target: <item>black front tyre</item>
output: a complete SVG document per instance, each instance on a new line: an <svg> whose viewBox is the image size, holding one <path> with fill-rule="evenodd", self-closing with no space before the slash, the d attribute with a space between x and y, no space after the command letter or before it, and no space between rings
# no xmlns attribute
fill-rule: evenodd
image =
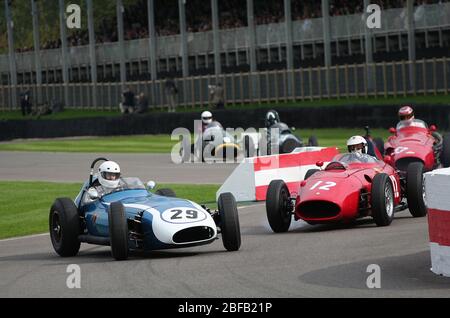
<svg viewBox="0 0 450 318"><path fill-rule="evenodd" d="M372 212L372 216L377 226L386 226L390 225L393 219L394 215L394 192L393 188L392 183L388 175L384 173L378 173L373 179L372 183L371 204Z"/></svg>
<svg viewBox="0 0 450 318"><path fill-rule="evenodd" d="M128 248L128 228L127 221L123 204L119 202L112 202L108 211L109 227L110 241L112 256L117 260L124 260L128 258L129 249Z"/></svg>
<svg viewBox="0 0 450 318"><path fill-rule="evenodd" d="M80 233L80 219L77 208L72 200L67 198L57 198L51 207L49 217L49 230L52 244L56 253L63 257L69 257L77 255L80 248L80 242L77 237Z"/></svg>
<svg viewBox="0 0 450 318"><path fill-rule="evenodd" d="M450 167L450 133L446 133L443 137L443 145L440 159L442 164L444 168Z"/></svg>
<svg viewBox="0 0 450 318"><path fill-rule="evenodd" d="M241 243L241 237L239 220L237 206L234 196L230 193L222 193L219 197L218 201L218 205L220 222L220 226L222 237L223 244L226 250L231 251L235 251L239 250Z"/></svg>
<svg viewBox="0 0 450 318"><path fill-rule="evenodd" d="M169 197L176 197L176 193L171 189L167 188L168 189L160 189L155 192L155 194L162 196Z"/></svg>
<svg viewBox="0 0 450 318"><path fill-rule="evenodd" d="M266 197L266 211L269 224L273 231L277 233L280 233L288 231L292 218L291 212L291 208L290 195L289 190L283 180L273 180L269 185Z"/></svg>
<svg viewBox="0 0 450 318"><path fill-rule="evenodd" d="M407 171L407 175L406 179L407 185L407 194L408 206L409 210L413 217L424 217L427 213L427 209L425 203L425 193L423 176L424 170L424 165L420 162L414 162L408 165Z"/></svg>

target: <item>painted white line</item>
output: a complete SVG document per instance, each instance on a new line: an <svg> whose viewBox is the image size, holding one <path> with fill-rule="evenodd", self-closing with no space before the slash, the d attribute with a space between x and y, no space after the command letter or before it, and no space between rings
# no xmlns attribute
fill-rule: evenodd
<svg viewBox="0 0 450 318"><path fill-rule="evenodd" d="M43 233L41 234L32 235L13 238L4 239L0 240L0 244L1 242L16 241L14 240L29 239L39 237L46 236L50 234L48 233Z"/></svg>

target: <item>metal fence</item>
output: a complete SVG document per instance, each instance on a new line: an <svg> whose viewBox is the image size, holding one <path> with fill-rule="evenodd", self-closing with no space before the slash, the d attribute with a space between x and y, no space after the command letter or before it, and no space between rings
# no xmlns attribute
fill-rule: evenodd
<svg viewBox="0 0 450 318"><path fill-rule="evenodd" d="M178 107L188 108L209 105L209 86L220 81L224 87L226 104L261 103L277 103L281 102L330 98L407 96L411 95L448 94L450 90L450 58L420 60L413 63L408 61L367 64L358 64L334 66L329 68L321 67L296 69L291 71L285 70L250 73L227 74L219 77L212 76L199 76L176 80L178 91ZM42 100L48 102L55 100L63 102L66 89L69 102L66 108L116 110L120 102L123 86L119 83L101 83L96 85L88 84L72 84L65 86L61 84L6 86L0 86L0 110L19 109L18 98L21 91L28 89L32 92L32 97L35 102L37 94L42 94ZM144 92L149 98L150 106L161 110L169 106L164 90L164 80L152 81L129 82L125 85L136 93ZM94 94L96 94L97 105L94 105ZM12 102L14 94L17 101Z"/></svg>
<svg viewBox="0 0 450 318"><path fill-rule="evenodd" d="M442 4L422 5L415 8L415 27L419 30L424 29L445 28L450 26L450 3L440 3ZM361 13L351 15L330 17L331 40L343 40L353 38L364 38L365 22ZM293 44L298 45L306 43L323 41L323 23L321 18L301 20L293 21ZM256 42L258 48L266 48L286 44L285 23L257 25L256 29ZM374 29L374 34L379 36L395 33L403 33L407 31L406 8L384 10L381 16L381 29ZM250 45L249 36L247 27L232 29L220 30L221 52L230 52L248 49ZM191 56L213 53L213 34L211 30L207 32L188 33L188 51ZM173 36L162 36L157 38L157 55L159 59L181 56L181 38L178 34ZM127 61L147 60L149 56L149 38L129 41L125 42L125 57ZM119 43L103 43L96 46L97 64L117 63L120 61L120 52ZM89 46L69 47L69 62L71 66L90 65ZM60 68L62 64L60 49L42 50L40 57L43 69L53 69ZM34 70L34 52L16 53L18 71L29 72ZM0 55L0 72L9 72L9 67L8 55Z"/></svg>

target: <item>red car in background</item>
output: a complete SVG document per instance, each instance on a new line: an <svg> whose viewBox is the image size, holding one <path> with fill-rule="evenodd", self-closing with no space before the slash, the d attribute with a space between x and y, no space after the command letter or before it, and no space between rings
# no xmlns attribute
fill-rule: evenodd
<svg viewBox="0 0 450 318"><path fill-rule="evenodd" d="M433 125L428 127L426 123L421 120L416 119L400 121L395 129L391 127L390 131L393 135L389 137L384 146L385 154L384 160L401 172L406 172L408 167L412 163L421 163L424 167L424 171L430 171L441 166L446 167L450 167L450 133L443 136L436 132L436 127Z"/></svg>
<svg viewBox="0 0 450 318"><path fill-rule="evenodd" d="M392 166L367 154L348 153L338 155L328 164L324 170L312 169L306 173L305 180L300 183L297 194L291 195L285 183L281 180L275 180L270 183L267 193L266 204L266 210L269 223L274 232L286 232L289 228L293 215L296 220L303 220L310 224L342 222L351 222L359 218L371 216L378 226L387 226L393 221L394 213L409 208L411 213L414 217L426 216L427 210L424 202L423 167L420 163L413 163L408 167L406 176L400 176ZM317 162L319 168L323 163Z"/></svg>

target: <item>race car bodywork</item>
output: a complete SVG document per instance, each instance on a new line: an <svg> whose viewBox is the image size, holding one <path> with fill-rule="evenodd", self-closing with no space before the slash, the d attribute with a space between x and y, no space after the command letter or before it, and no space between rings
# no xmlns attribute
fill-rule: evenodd
<svg viewBox="0 0 450 318"><path fill-rule="evenodd" d="M363 217L372 216L378 226L385 226L390 224L396 211L405 210L408 206L404 199L408 198L411 213L415 216L422 216L426 215L423 193L423 166L414 164L409 167L407 178L401 177L393 167L369 155L363 154L339 154L324 170L312 169L306 174L305 180L300 183L297 194L292 197L283 181L278 180L272 181L268 188L266 204L266 210L270 226L276 232L284 232L288 230L293 213L295 220L301 219L311 224L342 222L350 222ZM410 180L407 185L406 179Z"/></svg>
<svg viewBox="0 0 450 318"><path fill-rule="evenodd" d="M56 252L62 256L73 256L77 254L82 242L87 243L111 246L113 257L117 259L126 259L130 250L145 251L185 247L208 244L216 240L221 232L225 248L230 251L239 249L241 239L236 204L234 198L231 194L225 194L218 199L219 211L214 212L191 201L182 199L176 198L174 192L168 189L162 189L154 193L149 192L138 178L121 178L119 189L114 192L101 194L95 190L95 180L91 178L82 187L74 203L71 199L57 199L51 208L49 222L51 241Z"/></svg>
<svg viewBox="0 0 450 318"><path fill-rule="evenodd" d="M243 141L239 140L239 141L225 130L219 122L214 121L208 125L197 140L191 145L188 141L184 141L182 146L180 149L180 155L182 159L182 162L190 162L191 154L196 158L202 161L229 159L235 160L243 149L244 147L246 151L245 157L249 157L248 152L253 152L254 145L244 145Z"/></svg>
<svg viewBox="0 0 450 318"><path fill-rule="evenodd" d="M447 168L450 164L450 136L446 135L443 139L436 131L436 127L432 126L429 128L423 121L415 119L413 120L399 122L396 129L392 128L390 130L393 135L389 137L384 146L385 150L385 161L397 169L402 172L406 172L408 165L414 162L419 162L423 164L425 171L430 171L442 165Z"/></svg>

